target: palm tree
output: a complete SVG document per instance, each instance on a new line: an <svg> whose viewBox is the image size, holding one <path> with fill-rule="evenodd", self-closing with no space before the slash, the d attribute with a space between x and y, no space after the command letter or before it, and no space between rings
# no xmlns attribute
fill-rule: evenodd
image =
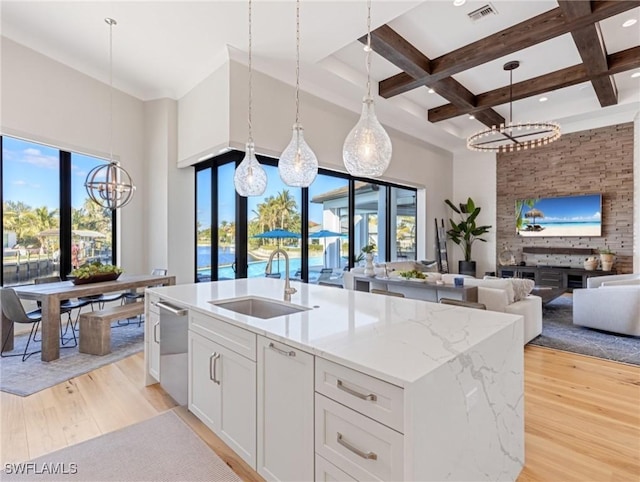
<svg viewBox="0 0 640 482"><path fill-rule="evenodd" d="M289 190L285 189L276 197L275 203L276 209L280 216L280 227L285 230L289 225L289 221L293 213L297 213L297 204L294 198L290 194Z"/></svg>

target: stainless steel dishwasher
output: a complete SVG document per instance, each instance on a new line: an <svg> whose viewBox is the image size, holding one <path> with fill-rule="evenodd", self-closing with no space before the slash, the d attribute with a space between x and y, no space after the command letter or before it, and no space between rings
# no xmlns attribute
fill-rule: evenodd
<svg viewBox="0 0 640 482"><path fill-rule="evenodd" d="M188 320L188 309L176 305L163 299L157 302L157 306L160 310L160 328L159 333L160 355L160 384L167 393L180 405L186 405L188 401Z"/></svg>

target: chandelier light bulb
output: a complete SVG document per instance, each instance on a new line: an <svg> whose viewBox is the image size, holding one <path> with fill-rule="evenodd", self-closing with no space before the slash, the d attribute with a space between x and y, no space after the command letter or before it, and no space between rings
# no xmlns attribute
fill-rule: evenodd
<svg viewBox="0 0 640 482"><path fill-rule="evenodd" d="M351 175L365 177L377 177L382 175L390 164L392 153L392 144L389 136L378 120L375 114L373 98L366 97L363 101L362 113L360 118L345 140L343 148L343 160L346 168Z"/></svg>
<svg viewBox="0 0 640 482"><path fill-rule="evenodd" d="M318 161L316 156L304 139L304 130L301 124L297 123L293 125L293 132L291 141L282 153L278 163L278 168L280 177L285 184L296 187L307 187L312 184L317 175L318 169Z"/></svg>
<svg viewBox="0 0 640 482"><path fill-rule="evenodd" d="M240 164L236 169L234 175L234 186L239 195L244 197L253 196L260 196L265 192L267 183L267 175L265 171L258 161L255 155L255 146L250 140L246 145L245 156Z"/></svg>

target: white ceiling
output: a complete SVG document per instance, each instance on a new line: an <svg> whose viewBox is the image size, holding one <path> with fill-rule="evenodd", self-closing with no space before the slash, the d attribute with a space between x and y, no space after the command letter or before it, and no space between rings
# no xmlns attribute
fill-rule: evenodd
<svg viewBox="0 0 640 482"><path fill-rule="evenodd" d="M247 1L20 1L2 0L0 8L2 35L102 81L108 82L108 28L103 19L112 16L118 23L113 32L114 54L114 86L143 100L165 97L179 99L226 60L230 54L245 60L248 48ZM358 111L366 75L362 45L355 40L366 33L366 0L302 0L301 5L301 89ZM466 14L488 2L469 0L461 7L454 7L452 1L415 1L373 0L372 29L386 23L430 58L434 58L558 6L555 0L491 1L499 14L473 23ZM426 121L426 109L447 103L442 97L419 88L394 98L377 100L377 110L383 123L448 150L458 149L468 135L482 127L479 123L464 116L435 124ZM253 0L253 50L256 68L289 83L294 81L295 37L295 3L291 0ZM580 63L580 55L568 34L453 76L475 95L509 84L509 76L501 67L507 60L519 60L522 66L514 72L514 83ZM514 120L559 120L600 115L602 111L590 83L549 92L547 102L541 103L535 98L521 100L513 104ZM640 7L599 23L608 54L640 45L640 21L630 28L621 28L622 21L631 18L640 19ZM615 76L620 105L640 103L640 78L632 79L626 72ZM373 80L378 81L400 72L398 68L374 53L372 71ZM508 119L508 104L494 109Z"/></svg>

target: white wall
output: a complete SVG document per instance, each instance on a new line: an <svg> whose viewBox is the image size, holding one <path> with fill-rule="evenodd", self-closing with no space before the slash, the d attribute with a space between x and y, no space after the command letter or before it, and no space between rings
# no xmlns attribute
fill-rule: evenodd
<svg viewBox="0 0 640 482"><path fill-rule="evenodd" d="M634 227L633 268L633 273L640 273L640 112L638 112L634 119L634 220L635 218Z"/></svg>
<svg viewBox="0 0 640 482"><path fill-rule="evenodd" d="M453 166L453 177L454 181L453 196L450 200L457 206L461 202L465 202L470 196L476 205L482 208L476 223L480 225L491 225L492 228L488 234L482 237L488 242L475 241L472 248L472 259L476 261L476 275L482 277L486 271L496 271L496 235L497 197L496 184L497 180L496 171L496 154L462 151L455 156ZM458 246L449 241L448 252L451 271L457 272L458 261L464 259L463 250ZM457 220L457 214L448 208L445 220L445 226L450 218Z"/></svg>
<svg viewBox="0 0 640 482"><path fill-rule="evenodd" d="M220 149L228 146L229 136L229 90L229 64L225 63L179 100L178 105L178 144L177 151L179 166L189 166L201 160L215 156Z"/></svg>
<svg viewBox="0 0 640 482"><path fill-rule="evenodd" d="M109 157L109 86L8 39L2 38L1 52L2 74L1 88L2 106L0 131L4 134L38 142L73 151L105 158ZM137 187L136 195L128 206L118 212L120 242L119 263L128 273L147 272L146 255L143 245L145 237L144 230L145 193L148 189L144 159L144 102L115 89L113 103L113 155L131 175Z"/></svg>

